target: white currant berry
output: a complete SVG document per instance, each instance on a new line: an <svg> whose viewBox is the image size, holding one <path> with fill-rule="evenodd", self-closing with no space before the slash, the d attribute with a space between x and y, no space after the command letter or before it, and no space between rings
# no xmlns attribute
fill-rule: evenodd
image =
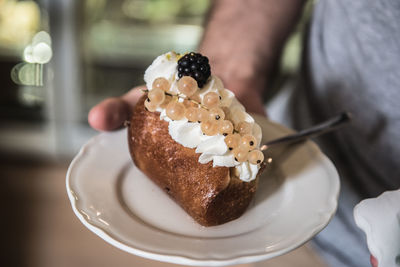
<svg viewBox="0 0 400 267"><path fill-rule="evenodd" d="M167 105L166 112L167 116L172 120L179 120L183 118L184 118L185 110L185 108L183 104L179 102L173 101L172 101Z"/></svg>

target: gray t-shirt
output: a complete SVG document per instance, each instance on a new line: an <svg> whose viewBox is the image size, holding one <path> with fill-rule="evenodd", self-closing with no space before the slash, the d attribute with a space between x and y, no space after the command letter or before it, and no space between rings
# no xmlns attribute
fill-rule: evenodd
<svg viewBox="0 0 400 267"><path fill-rule="evenodd" d="M314 240L314 244L331 266L369 266L369 256L364 235L355 225L353 217L353 208L361 200L370 197L376 197L384 191L400 188L400 0L321 0L316 3L308 35L301 86L295 91L291 100L291 115L293 126L299 129L309 126L344 111L350 111L354 117L351 125L341 130L323 137L319 141L323 149L334 162L341 176L342 185L337 214L329 225Z"/></svg>

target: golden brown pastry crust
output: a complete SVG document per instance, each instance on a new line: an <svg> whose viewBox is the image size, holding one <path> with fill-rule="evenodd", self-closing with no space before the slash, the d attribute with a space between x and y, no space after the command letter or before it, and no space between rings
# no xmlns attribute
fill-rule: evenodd
<svg viewBox="0 0 400 267"><path fill-rule="evenodd" d="M128 131L128 138L130 153L135 164L143 172L172 198L190 215L199 223L204 226L210 226L222 224L237 218L242 215L248 206L256 191L258 178L250 182L244 182L237 178L230 175L230 167L213 167L211 162L204 164L198 162L199 154L193 149L187 148L174 141L170 136L168 130L168 122L161 120L159 112L150 112L145 109L143 103L147 96L143 96L139 101L132 114Z"/></svg>

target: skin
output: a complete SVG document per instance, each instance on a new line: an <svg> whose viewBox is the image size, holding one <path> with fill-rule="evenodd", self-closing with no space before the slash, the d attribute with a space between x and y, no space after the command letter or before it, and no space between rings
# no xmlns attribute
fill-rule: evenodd
<svg viewBox="0 0 400 267"><path fill-rule="evenodd" d="M378 262L376 258L372 255L370 256L370 260L372 267L378 267Z"/></svg>
<svg viewBox="0 0 400 267"><path fill-rule="evenodd" d="M237 0L220 0L213 3L203 40L200 46L200 52L208 56L211 66L212 72L222 79L226 88L231 89L248 111L260 114L264 114L262 99L263 92L268 89L268 82L271 72L276 65L284 42L299 18L303 4L303 0L249 0L245 1Z"/></svg>
<svg viewBox="0 0 400 267"><path fill-rule="evenodd" d="M224 83L225 87L233 91L241 103L246 107L247 111L265 115L262 100L263 91L268 88L268 78L272 69L276 64L283 43L297 21L303 4L303 0L250 0L246 1L238 0L215 0L211 9L205 33L199 51L210 59L212 73L220 77ZM139 87L134 88L123 96L106 99L92 108L88 116L89 124L95 129L102 131L109 131L119 128L128 117L131 109L136 103L141 94Z"/></svg>
<svg viewBox="0 0 400 267"><path fill-rule="evenodd" d="M128 119L130 115L130 112L136 104L138 100L143 94L141 90L147 88L144 86L139 86L132 89L125 94L119 97L108 98L104 100L95 106L91 109L88 115L88 121L91 127L97 130L102 131L109 131L114 130L119 128L123 125L124 121Z"/></svg>
<svg viewBox="0 0 400 267"><path fill-rule="evenodd" d="M271 73L277 62L284 42L298 20L305 1L301 0L214 0L210 13L205 33L199 49L200 53L209 57L212 72L223 80L225 87L232 90L241 103L246 107L247 111L265 115L262 99L263 91L268 90ZM90 110L88 120L92 128L102 131L108 131L120 128L130 115L130 111L135 105L142 94L140 89L145 89L144 85L132 89L122 96L105 99ZM373 267L378 267L377 260L371 255L370 261Z"/></svg>

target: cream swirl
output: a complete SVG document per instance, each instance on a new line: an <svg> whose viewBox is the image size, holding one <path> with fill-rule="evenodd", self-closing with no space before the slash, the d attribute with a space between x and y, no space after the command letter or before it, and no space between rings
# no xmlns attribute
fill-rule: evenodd
<svg viewBox="0 0 400 267"><path fill-rule="evenodd" d="M199 161L202 165L212 161L214 166L235 167L240 179L247 182L255 179L259 169L259 165L252 164L247 161L240 163L236 161L233 154L228 148L224 140L225 136L219 134L212 136L204 135L201 130L200 123L194 122L190 122L185 118L181 120L171 120L166 114L166 110L158 106L157 110L160 114L160 119L167 121L169 124L169 133L172 139L185 147L194 148L196 153L200 153ZM229 118L235 125L241 121L246 121L252 125L252 134L256 139L258 148L261 141L262 135L261 128L245 110L244 106L236 99L234 93L224 88L222 81L217 76L211 76L209 80L200 91L197 96L201 101L206 93L210 92L214 92L221 96L221 106L226 107L229 111ZM170 81L171 86L169 92L174 93L178 93L177 85L177 67L178 55L173 52L169 52L156 58L146 71L144 77L147 88L151 91L153 81L157 78L162 77Z"/></svg>

